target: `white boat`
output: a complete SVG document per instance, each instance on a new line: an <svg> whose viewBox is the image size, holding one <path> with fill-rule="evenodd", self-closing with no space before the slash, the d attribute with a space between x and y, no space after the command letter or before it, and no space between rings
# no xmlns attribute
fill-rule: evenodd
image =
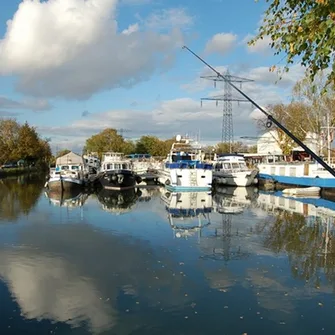
<svg viewBox="0 0 335 335"><path fill-rule="evenodd" d="M308 187L304 188L291 188L285 189L281 192L285 195L300 196L319 196L321 191L321 188L319 187Z"/></svg>
<svg viewBox="0 0 335 335"><path fill-rule="evenodd" d="M184 138L177 134L176 140L173 144L165 162L162 168L158 170L158 182L164 185L167 189L175 191L195 191L210 190L212 185L212 164L204 162L204 153L202 153L201 147L188 138Z"/></svg>
<svg viewBox="0 0 335 335"><path fill-rule="evenodd" d="M214 162L213 165L213 183L217 184L221 184L231 186L240 186L244 187L256 184L258 183L258 179L256 178L258 173L258 169L251 169L247 167L244 157L242 155L232 154L227 154L219 156Z"/></svg>
<svg viewBox="0 0 335 335"><path fill-rule="evenodd" d="M99 173L99 180L102 186L107 189L116 190L122 190L131 188L135 187L136 183L140 183L142 181L140 177L133 172L131 166L131 161L124 157L123 153L108 152L103 155L101 166Z"/></svg>
<svg viewBox="0 0 335 335"><path fill-rule="evenodd" d="M88 176L89 174L88 169L82 156L79 155L72 152L69 153L56 159L56 167L50 171L50 177L45 186L53 191L69 191L81 188L85 185L88 180Z"/></svg>
<svg viewBox="0 0 335 335"><path fill-rule="evenodd" d="M314 162L307 162L299 161L297 162L289 162L264 163L258 164L259 174L259 179L263 182L269 181L285 185L291 185L308 187L335 188L335 177L333 176L319 164Z"/></svg>
<svg viewBox="0 0 335 335"><path fill-rule="evenodd" d="M86 154L88 155L83 155L83 157L87 166L92 170L96 172L100 167L100 160L97 155L93 154Z"/></svg>

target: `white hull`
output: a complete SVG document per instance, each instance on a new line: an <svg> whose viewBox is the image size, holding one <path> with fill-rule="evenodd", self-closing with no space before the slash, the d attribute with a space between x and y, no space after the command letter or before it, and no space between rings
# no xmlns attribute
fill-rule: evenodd
<svg viewBox="0 0 335 335"><path fill-rule="evenodd" d="M257 175L257 170L252 170L248 171L243 171L237 172L227 173L223 171L214 171L213 174L213 181L214 181L218 184L220 184L229 186L233 186L246 187L252 185L257 184L258 181L256 177Z"/></svg>
<svg viewBox="0 0 335 335"><path fill-rule="evenodd" d="M212 170L206 169L172 169L166 168L158 171L158 182L164 185L168 188L176 190L210 190L212 183Z"/></svg>

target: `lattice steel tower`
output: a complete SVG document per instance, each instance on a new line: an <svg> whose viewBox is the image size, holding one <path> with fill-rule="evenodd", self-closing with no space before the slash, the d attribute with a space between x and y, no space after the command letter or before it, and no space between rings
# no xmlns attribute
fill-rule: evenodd
<svg viewBox="0 0 335 335"><path fill-rule="evenodd" d="M254 81L249 79L238 77L230 75L229 71L227 70L223 78L216 76L206 76L200 77L214 81L214 87L216 87L216 83L217 81L221 82L224 81L223 95L204 98L201 99L201 104L203 100L215 100L218 107L218 101L223 101L222 129L221 134L221 143L229 143L229 151L231 154L234 141L233 115L232 110L233 112L232 103L235 102L248 102L248 100L242 97L234 97L232 93L232 87L228 84L231 82L240 83L241 87L243 82L249 82Z"/></svg>

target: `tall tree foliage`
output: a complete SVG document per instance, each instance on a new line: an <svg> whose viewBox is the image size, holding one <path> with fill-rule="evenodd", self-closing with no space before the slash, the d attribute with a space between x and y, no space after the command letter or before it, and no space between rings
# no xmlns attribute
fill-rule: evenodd
<svg viewBox="0 0 335 335"><path fill-rule="evenodd" d="M97 134L92 136L86 140L85 149L86 152L94 152L98 154L101 159L101 157L103 152L109 152L107 151L118 152L130 153L134 149L133 144L129 141L125 141L123 137L116 132L118 131L112 128L108 128Z"/></svg>
<svg viewBox="0 0 335 335"><path fill-rule="evenodd" d="M21 126L15 119L0 119L0 163L2 164L9 161L16 161L20 159L38 161L46 162L51 156L51 150L48 142L40 138L35 128L30 126L27 122Z"/></svg>
<svg viewBox="0 0 335 335"><path fill-rule="evenodd" d="M327 82L334 86L335 82L335 66L334 62L335 40L335 2L331 0L266 0L269 4L269 8L265 11L262 24L257 35L249 44L254 44L259 40L267 37L271 38L271 46L274 50L276 55L285 52L287 64L284 70L289 71L288 66L293 63L296 58L300 60L302 65L308 68L308 75L312 81L319 71L330 67L331 69L328 75Z"/></svg>
<svg viewBox="0 0 335 335"><path fill-rule="evenodd" d="M302 102L293 102L287 105L283 104L279 104L275 105L269 107L271 115L276 119L298 138L302 141L304 141L309 130L309 121L308 117L310 112L310 107ZM275 133L274 138L284 155L289 155L293 149L296 145L292 139L288 136L281 130L277 128ZM263 130L269 130L266 125L267 118L263 118L258 120L259 127Z"/></svg>
<svg viewBox="0 0 335 335"><path fill-rule="evenodd" d="M153 156L167 156L175 139L162 140L155 136L151 136L147 135L143 136L137 141L135 149L136 153L141 153L145 154L145 153L149 154Z"/></svg>

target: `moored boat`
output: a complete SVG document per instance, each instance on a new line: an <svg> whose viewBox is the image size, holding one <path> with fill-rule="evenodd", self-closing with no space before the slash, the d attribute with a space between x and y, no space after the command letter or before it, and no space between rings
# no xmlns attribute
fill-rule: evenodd
<svg viewBox="0 0 335 335"><path fill-rule="evenodd" d="M265 163L258 164L259 174L259 179L263 183L268 181L284 185L292 185L302 187L319 187L323 189L335 189L335 177L331 175L331 173L322 168L320 164L313 162L304 162L300 161L298 162L289 162Z"/></svg>
<svg viewBox="0 0 335 335"><path fill-rule="evenodd" d="M70 191L83 188L88 180L88 171L84 161L83 157L79 155L72 152L69 153L60 157L56 158L56 167L50 171L50 177L45 186L52 191Z"/></svg>
<svg viewBox="0 0 335 335"><path fill-rule="evenodd" d="M106 189L117 190L133 188L136 184L141 182L141 178L136 174L132 171L131 164L130 160L125 158L122 153L108 152L103 155L101 167L99 173L99 180L102 186Z"/></svg>
<svg viewBox="0 0 335 335"><path fill-rule="evenodd" d="M248 168L244 159L243 155L231 154L220 155L214 162L213 165L213 182L217 184L221 184L231 186L239 186L244 187L252 185L257 184L258 180L257 178L258 170Z"/></svg>
<svg viewBox="0 0 335 335"><path fill-rule="evenodd" d="M204 162L204 155L199 145L188 138L184 138L177 134L176 140L173 144L165 162L162 168L158 170L158 182L164 185L168 189L175 191L201 191L210 190L212 185L212 164Z"/></svg>

